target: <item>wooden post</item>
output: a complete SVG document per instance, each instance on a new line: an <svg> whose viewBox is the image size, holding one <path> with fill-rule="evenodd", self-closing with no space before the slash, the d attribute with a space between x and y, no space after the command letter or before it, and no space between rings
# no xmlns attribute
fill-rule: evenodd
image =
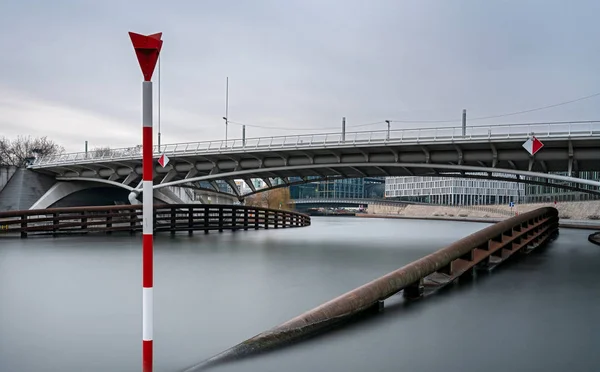
<svg viewBox="0 0 600 372"><path fill-rule="evenodd" d="M194 207L189 207L188 212L188 235L193 235L194 223Z"/></svg>
<svg viewBox="0 0 600 372"><path fill-rule="evenodd" d="M209 227L210 223L209 216L209 207L206 205L204 205L204 233L207 234L209 233Z"/></svg>
<svg viewBox="0 0 600 372"><path fill-rule="evenodd" d="M138 217L138 213L142 214L141 213L141 208L138 212L137 208L131 208L129 209L130 217L130 233L131 235L135 234L136 226L136 221L135 221Z"/></svg>
<svg viewBox="0 0 600 372"><path fill-rule="evenodd" d="M247 208L244 208L243 221L244 230L248 230L248 223L249 223L248 219L248 215L249 213Z"/></svg>
<svg viewBox="0 0 600 372"><path fill-rule="evenodd" d="M172 207L170 209L170 233L172 236L175 235L176 229L176 209Z"/></svg>
<svg viewBox="0 0 600 372"><path fill-rule="evenodd" d="M232 206L231 209L232 222L231 227L233 232L237 231L236 230L237 222L237 210L235 206Z"/></svg>
<svg viewBox="0 0 600 372"><path fill-rule="evenodd" d="M88 225L87 222L87 217L82 217L85 216L86 212L85 211L80 213L81 217L82 215L81 220L81 224L80 228L83 230L87 230Z"/></svg>
<svg viewBox="0 0 600 372"><path fill-rule="evenodd" d="M224 207L220 206L218 208L218 230L219 232L223 232L224 218L224 213L223 208Z"/></svg>
<svg viewBox="0 0 600 372"><path fill-rule="evenodd" d="M60 222L59 218L59 214L55 212L55 213L52 214L53 218L52 222L53 228L52 226L53 236L57 236L58 226L59 222Z"/></svg>
<svg viewBox="0 0 600 372"><path fill-rule="evenodd" d="M106 213L106 234L112 234L112 222L113 218L111 214L113 212L109 210Z"/></svg>
<svg viewBox="0 0 600 372"><path fill-rule="evenodd" d="M21 215L21 228L20 237L23 238L27 238L27 230L26 232L27 226L27 216L25 215Z"/></svg>

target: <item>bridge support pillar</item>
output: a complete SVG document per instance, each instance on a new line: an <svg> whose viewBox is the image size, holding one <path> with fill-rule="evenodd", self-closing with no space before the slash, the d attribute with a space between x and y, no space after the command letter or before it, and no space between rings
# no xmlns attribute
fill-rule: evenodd
<svg viewBox="0 0 600 372"><path fill-rule="evenodd" d="M474 267L470 267L460 276L460 280L468 280L466 281L473 279L475 275L475 269Z"/></svg>
<svg viewBox="0 0 600 372"><path fill-rule="evenodd" d="M423 280L422 278L418 280L418 281L411 284L404 288L403 292L403 296L408 299L414 299L418 298L422 296L424 292L424 285Z"/></svg>
<svg viewBox="0 0 600 372"><path fill-rule="evenodd" d="M385 304L383 300L379 300L381 301L376 301L367 311L367 312L378 313L383 312L385 307Z"/></svg>

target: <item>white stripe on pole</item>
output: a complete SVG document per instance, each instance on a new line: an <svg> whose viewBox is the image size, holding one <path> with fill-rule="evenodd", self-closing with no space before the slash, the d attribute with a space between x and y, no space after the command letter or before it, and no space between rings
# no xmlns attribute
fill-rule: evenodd
<svg viewBox="0 0 600 372"><path fill-rule="evenodd" d="M153 181L143 181L143 234L147 234L152 235L153 233Z"/></svg>
<svg viewBox="0 0 600 372"><path fill-rule="evenodd" d="M153 89L151 81L143 81L143 111L142 113L143 127L152 127L153 104L152 101L152 89Z"/></svg>
<svg viewBox="0 0 600 372"><path fill-rule="evenodd" d="M152 323L153 315L153 288L143 288L143 324L143 340L146 341L153 340L153 321Z"/></svg>

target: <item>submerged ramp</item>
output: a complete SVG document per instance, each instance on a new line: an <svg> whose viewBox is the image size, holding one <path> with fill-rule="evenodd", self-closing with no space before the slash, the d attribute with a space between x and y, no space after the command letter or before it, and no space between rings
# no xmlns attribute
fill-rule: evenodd
<svg viewBox="0 0 600 372"><path fill-rule="evenodd" d="M528 253L533 249L544 244L556 236L558 232L558 212L555 208L545 207L513 217L485 228L458 241L445 248L424 257L401 268L342 295L282 324L255 336L207 360L185 370L185 372L198 371L215 364L248 356L291 343L310 336L368 311L380 309L383 305L382 301L403 290L406 297L415 298L444 287L463 275L471 275L476 266L492 267L502 262L517 252Z"/></svg>

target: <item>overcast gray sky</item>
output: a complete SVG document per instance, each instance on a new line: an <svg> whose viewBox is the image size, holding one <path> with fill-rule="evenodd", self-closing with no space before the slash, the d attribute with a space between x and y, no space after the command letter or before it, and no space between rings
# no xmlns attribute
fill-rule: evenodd
<svg viewBox="0 0 600 372"><path fill-rule="evenodd" d="M247 127L248 137L305 133L315 128L331 131L340 126L341 116L346 116L348 126L385 120L459 120L464 107L472 117L500 114L553 104L600 92L600 46L598 42L600 3L596 0L561 1L543 0L486 1L476 0L343 0L168 1L8 0L0 2L0 136L46 135L72 151L82 151L85 139L92 146L131 146L141 142L141 74L127 31L145 34L163 32L161 87L163 143L224 139L225 79L230 76L230 119L235 122L282 128L277 130ZM568 105L522 115L468 122L473 125L492 123L600 119L600 96ZM393 123L394 128L443 126L453 124ZM241 127L230 125L230 137L241 137ZM385 123L359 129L385 129Z"/></svg>

